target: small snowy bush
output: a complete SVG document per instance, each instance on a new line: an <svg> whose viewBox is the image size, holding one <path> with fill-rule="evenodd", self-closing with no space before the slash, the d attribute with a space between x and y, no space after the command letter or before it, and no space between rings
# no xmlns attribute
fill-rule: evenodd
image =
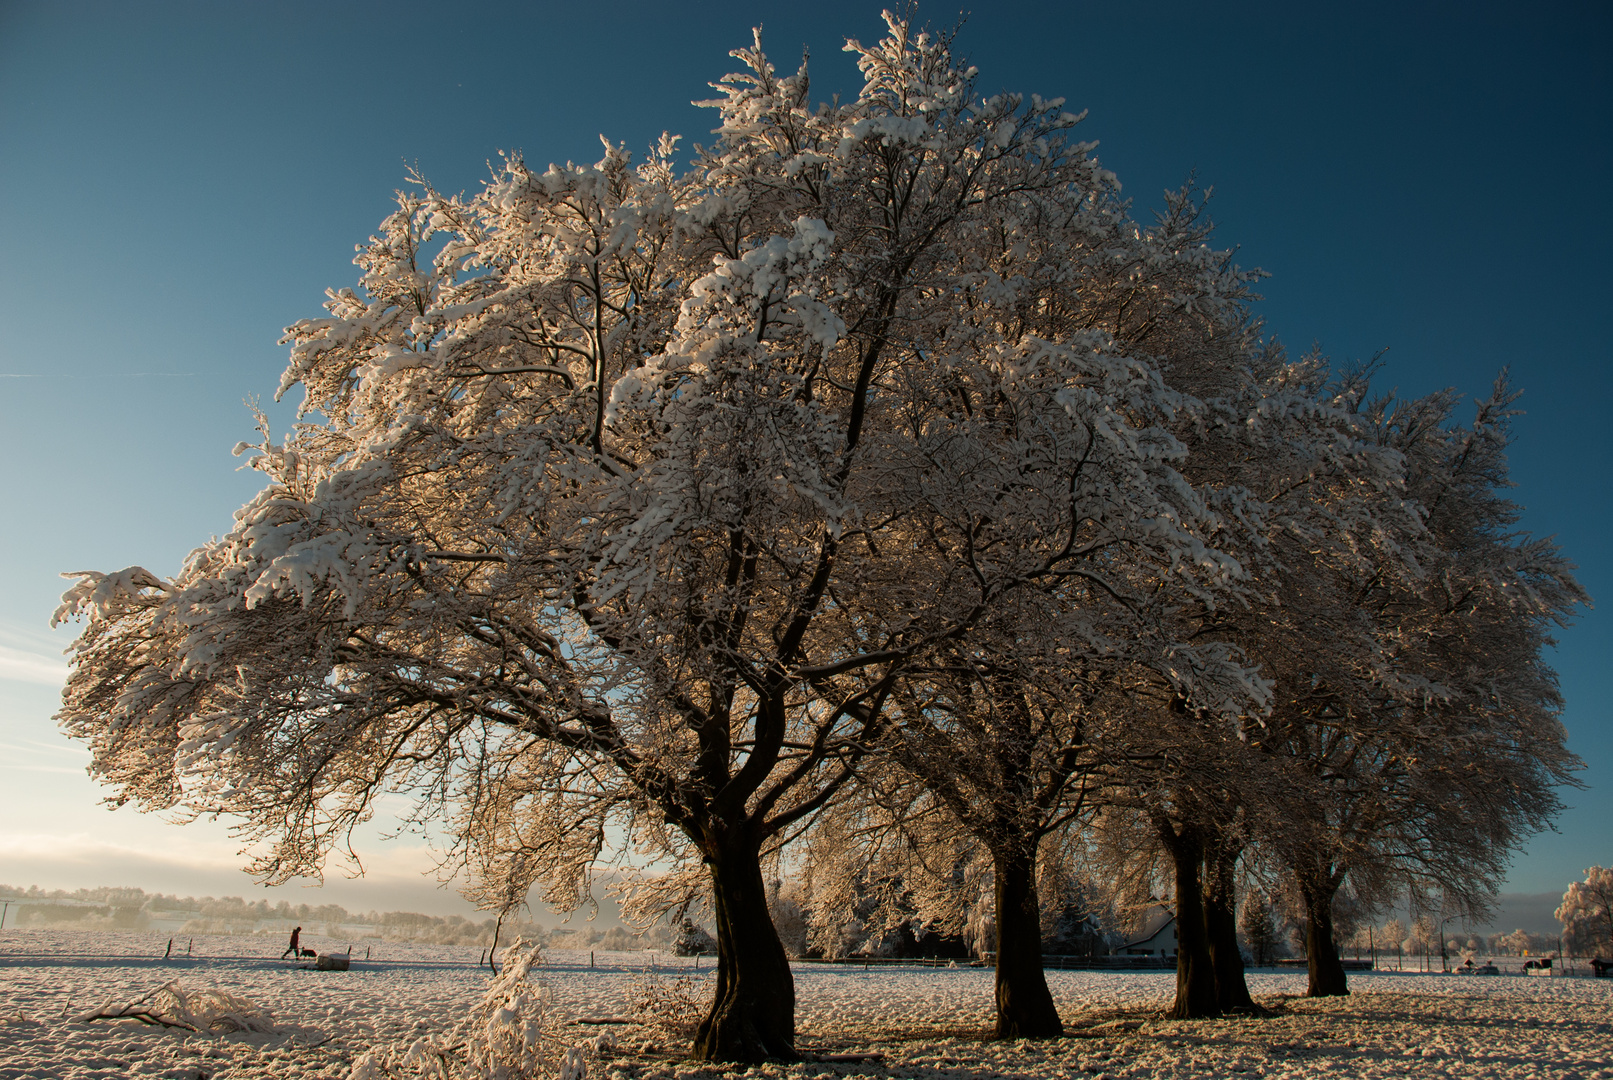
<svg viewBox="0 0 1613 1080"><path fill-rule="evenodd" d="M446 1036L426 1035L415 1039L405 1048L401 1042L373 1048L355 1060L347 1080L390 1080L397 1077L419 1077L442 1080L581 1080L586 1076L586 1058L582 1048L570 1046L557 1034L552 992L532 977L532 970L542 962L541 946L517 940L504 955L504 966L466 1018Z"/></svg>
<svg viewBox="0 0 1613 1080"><path fill-rule="evenodd" d="M652 970L647 969L630 988L629 995L634 1020L647 1032L669 1042L686 1041L693 1036L710 1003L705 987L690 974L686 973L669 980L663 978Z"/></svg>

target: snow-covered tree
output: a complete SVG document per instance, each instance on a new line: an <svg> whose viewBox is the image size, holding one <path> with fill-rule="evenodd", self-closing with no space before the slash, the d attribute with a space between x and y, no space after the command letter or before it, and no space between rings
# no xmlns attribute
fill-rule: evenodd
<svg viewBox="0 0 1613 1080"><path fill-rule="evenodd" d="M1545 632L1583 598L1553 546L1513 536L1504 484L1504 393L1467 433L1447 427L1441 403L1373 415L1319 371L1263 346L1244 306L1254 278L1210 246L1201 201L1173 195L1153 228L1138 227L1058 100L981 94L949 42L888 15L889 36L870 48L851 41L865 84L854 101L813 106L806 66L780 77L756 43L718 86L718 139L682 169L669 136L639 166L611 143L597 164L536 169L510 156L480 193L449 198L418 182L358 254L359 285L328 293L328 316L294 324L281 392L304 394L296 430L246 447L267 486L169 579L140 568L78 574L57 618L85 618L60 719L119 803L234 818L268 881L315 873L388 792L413 795L412 821L440 824L483 906L507 911L536 886L550 903L576 905L613 831L678 868L645 895L677 909L703 873L720 956L715 998L694 1039L697 1058L747 1061L795 1054L794 991L765 883L784 845L819 820L852 822L840 852L907 839L919 862L807 881L814 919L886 891L937 924L997 938L1001 1033L1048 1034L1060 1024L1039 971L1038 846L1101 790L1113 809L1171 834L1180 895L1219 911L1185 918L1183 940L1234 940L1231 869L1252 837L1284 850L1322 935L1342 879L1392 865L1469 896L1519 835L1542 824L1568 771Z"/></svg>
<svg viewBox="0 0 1613 1080"><path fill-rule="evenodd" d="M1044 839L1038 858L1037 893L1041 908L1041 942L1045 951L1054 955L1097 955L1109 952L1118 919L1101 884L1093 879L1092 870L1085 862L1086 845L1078 839L1084 828L1069 827Z"/></svg>
<svg viewBox="0 0 1613 1080"><path fill-rule="evenodd" d="M1404 922L1397 917L1392 917L1376 930L1375 943L1379 949L1393 951L1398 957L1402 951L1407 932Z"/></svg>
<svg viewBox="0 0 1613 1080"><path fill-rule="evenodd" d="M802 902L801 890L795 882L788 882L777 878L769 884L769 909L770 917L788 954L794 959L806 955L808 944L808 913Z"/></svg>
<svg viewBox="0 0 1613 1080"><path fill-rule="evenodd" d="M1481 914L1492 898L1509 854L1523 837L1545 826L1559 805L1553 788L1571 781L1577 760L1565 747L1555 675L1543 660L1551 633L1586 598L1554 544L1513 533L1518 508L1503 496L1512 392L1502 379L1478 406L1471 426L1450 422L1457 395L1447 392L1402 405L1386 400L1362 403L1376 444L1403 459L1405 504L1416 514L1410 523L1379 513L1379 534L1347 558L1311 559L1309 572L1291 576L1273 627L1308 634L1310 642L1291 648L1287 631L1254 648L1277 684L1276 705L1256 740L1283 766L1294 792L1283 827L1271 837L1289 865L1306 907L1312 996L1348 992L1334 936L1334 903L1348 876L1358 896L1382 899L1410 880L1413 889L1436 892L1451 914Z"/></svg>
<svg viewBox="0 0 1613 1080"><path fill-rule="evenodd" d="M1510 956L1541 955L1555 948L1558 944L1557 940L1546 935L1534 934L1519 928L1509 933L1494 935L1489 941L1490 949L1497 955Z"/></svg>
<svg viewBox="0 0 1613 1080"><path fill-rule="evenodd" d="M1383 536L1402 517L1399 456L1378 450L1355 411L1353 380L1335 378L1315 356L1291 362L1276 345L1248 351L1241 381L1230 381L1211 402L1209 418L1191 441L1189 476L1225 490L1233 480L1246 489L1246 529L1229 532L1225 542L1248 570L1249 583L1233 604L1184 613L1196 633L1220 638L1258 669L1268 688L1260 708L1233 717L1195 701L1177 700L1156 712L1155 759L1136 763L1149 813L1174 864L1184 911L1200 908L1202 933L1195 918L1182 919L1177 1016L1252 1010L1236 936L1235 868L1249 845L1284 834L1298 790L1290 767L1269 753L1274 721L1282 715L1292 657L1323 665L1339 652L1339 641L1322 648L1309 598L1331 565L1355 565L1360 550L1378 550Z"/></svg>
<svg viewBox="0 0 1613 1080"><path fill-rule="evenodd" d="M794 1054L794 996L786 955L768 918L760 852L832 800L881 731L891 690L918 659L959 648L1004 605L1039 604L1088 645L1104 628L1080 615L1132 590L1139 563L1189 589L1213 590L1237 569L1202 541L1215 515L1174 467L1184 449L1169 427L1193 404L1115 334L1048 311L1063 295L1036 282L1081 273L1126 232L1111 178L1067 132L1079 119L1042 98L981 97L946 45L891 17L889 37L855 52L866 83L856 101L812 108L806 69L781 78L757 47L736 52L746 69L720 82L718 141L679 172L669 137L637 168L613 145L596 165L534 169L511 157L479 194L452 198L420 186L359 253L360 285L329 294L328 317L294 324L282 390L305 394L297 430L249 449L268 483L224 536L197 549L173 579L139 569L79 575L58 617L86 617L60 718L121 802L233 817L257 849L253 870L273 881L313 872L387 791L415 794L417 818L445 820L459 857L498 899L531 883L574 903L614 819L667 851L682 845L708 869L719 950L717 995L694 1041L698 1058L748 1060ZM1179 664L1184 694L1204 665Z"/></svg>
<svg viewBox="0 0 1613 1080"><path fill-rule="evenodd" d="M703 928L686 917L678 927L673 942L674 954L680 956L698 956L711 955L717 952L717 941Z"/></svg>
<svg viewBox="0 0 1613 1080"><path fill-rule="evenodd" d="M822 956L887 955L931 935L962 940L976 953L995 948L990 857L924 788L894 769L864 767L856 784L821 815L796 848L802 904L807 914L809 951Z"/></svg>
<svg viewBox="0 0 1613 1080"><path fill-rule="evenodd" d="M992 870L996 965L997 1038L1044 1037L1061 1033L1062 1026L1041 970L1042 911L1038 893L1038 853L1044 839L1082 811L1082 782L1090 766L1079 692L1030 678L1034 665L998 654L988 658L959 651L947 658L919 688L903 686L893 697L893 731L888 744L896 760L932 792L950 819L990 854Z"/></svg>
<svg viewBox="0 0 1613 1080"><path fill-rule="evenodd" d="M1237 932L1235 874L1241 854L1254 839L1281 828L1294 792L1284 767L1261 749L1283 651L1316 650L1317 637L1293 608L1293 588L1305 589L1317 557L1350 560L1352 550L1372 546L1385 529L1378 519L1387 509L1399 514L1399 457L1371 445L1369 427L1353 413L1354 396L1314 357L1290 362L1279 347L1257 340L1258 325L1235 303L1220 321L1199 325L1161 358L1168 380L1201 393L1202 410L1181 432L1188 452L1183 471L1223 513L1214 543L1244 568L1238 589L1219 596L1182 598L1160 631L1167 642L1194 641L1202 656L1212 641L1260 676L1255 693L1183 693L1167 680L1139 680L1130 692L1124 737L1110 753L1120 800L1149 821L1173 868L1179 917L1178 1017L1254 1008L1244 981ZM1173 196L1155 231L1171 250L1195 242L1206 252L1209 226L1198 203L1186 192ZM1171 319L1157 323L1169 346Z"/></svg>
<svg viewBox="0 0 1613 1080"><path fill-rule="evenodd" d="M1270 902L1263 896L1255 895L1246 898L1239 921L1239 926L1253 963L1257 966L1270 966L1277 956L1278 938Z"/></svg>
<svg viewBox="0 0 1613 1080"><path fill-rule="evenodd" d="M1235 474L1194 465L1190 455L1182 471L1214 475L1211 484L1184 488L1183 521L1197 521L1206 558L1228 569L1217 581L1180 575L1150 534L1152 524L1132 529L1101 505L1103 490L1071 486L1072 510L1104 523L1090 544L1106 588L1072 598L1055 590L1028 593L986 615L968 641L937 651L929 666L910 668L893 692L884 751L943 802L949 815L993 853L999 1037L1056 1034L1061 1025L1041 971L1037 854L1042 839L1063 827L1082 806L1108 753L1120 755L1140 712L1138 696L1167 702L1192 698L1218 717L1260 708L1263 686L1236 652L1177 617L1181 609L1210 610L1234 601L1246 575L1219 546L1233 533L1255 533L1266 525L1260 501ZM1102 330L1159 365L1180 403L1164 424L1183 447L1210 443L1222 432L1232 407L1224 398L1241 390L1252 403L1252 339L1245 307L1256 272L1240 271L1227 253L1209 247L1210 226L1190 191L1171 195L1154 228L1110 228L1104 217L1072 204L1059 216L1083 233L1063 248L1090 252L1096 236L1107 240L1095 254L1053 266L1052 232L1028 248L1039 274L1023 275L1013 320L1003 329L1052 338L1078 327ZM1241 455L1285 426L1275 410L1271 419L1237 416ZM996 528L994 559L1012 558L1016 545L1035 551L1041 538ZM972 379L970 398L985 401L984 387ZM991 312L969 312L967 322L985 324ZM1193 392L1220 395L1202 401Z"/></svg>
<svg viewBox="0 0 1613 1080"><path fill-rule="evenodd" d="M1553 785L1569 781L1575 760L1564 748L1553 675L1540 661L1548 630L1585 598L1553 545L1510 533L1517 510L1501 496L1510 390L1499 383L1470 428L1450 425L1451 393L1401 407L1365 399L1363 378L1332 379L1315 359L1252 367L1258 378L1211 399L1189 445L1185 475L1213 491L1225 469L1263 499L1244 497L1252 528L1217 533L1217 541L1249 574L1236 603L1182 613L1201 633L1232 645L1271 682L1270 706L1239 717L1187 697L1154 696L1150 722L1126 729L1132 810L1150 818L1175 867L1181 941L1177 1015L1200 1015L1247 1000L1234 948L1215 949L1235 923L1215 909L1234 890L1215 886L1250 839L1287 864L1304 907L1312 995L1346 992L1335 923L1342 888L1370 908L1407 878L1472 912L1481 910L1516 839L1544 825L1556 806ZM1223 419L1248 416L1247 436Z"/></svg>
<svg viewBox="0 0 1613 1080"><path fill-rule="evenodd" d="M1155 778L1152 786L1135 790L1133 796L1164 854L1170 873L1178 939L1177 992L1170 1014L1181 1019L1253 1010L1237 938L1235 877L1238 862L1250 838L1245 808L1249 786L1232 781L1242 767L1256 783L1265 775L1256 762L1247 759L1248 747L1225 732L1223 723L1208 717L1191 723L1186 716L1156 719L1155 731L1170 736L1143 744L1152 752L1133 776Z"/></svg>
<svg viewBox="0 0 1613 1080"><path fill-rule="evenodd" d="M1554 916L1563 925L1565 937L1583 954L1613 956L1613 868L1593 866L1586 869L1584 880L1569 885Z"/></svg>

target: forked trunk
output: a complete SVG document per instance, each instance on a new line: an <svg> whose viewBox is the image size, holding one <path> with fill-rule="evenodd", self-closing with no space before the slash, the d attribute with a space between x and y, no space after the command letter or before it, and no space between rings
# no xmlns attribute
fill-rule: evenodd
<svg viewBox="0 0 1613 1080"><path fill-rule="evenodd" d="M795 1059L794 997L793 978L784 948L771 921L757 847L742 840L725 846L710 856L718 948L718 975L711 1011L697 1029L691 1054L694 1060L751 1063L772 1059Z"/></svg>
<svg viewBox="0 0 1613 1080"><path fill-rule="evenodd" d="M1030 851L994 851L995 900L997 929L996 990L997 1018L993 1037L1003 1039L1058 1037L1063 1034L1062 1024L1046 982L1042 963L1040 913L1035 881L1037 856L1033 847Z"/></svg>
<svg viewBox="0 0 1613 1080"><path fill-rule="evenodd" d="M1174 865L1177 906L1177 930L1178 944L1176 997L1168 1016L1174 1019L1209 1018L1219 1016L1220 1010L1215 973L1208 947L1200 870L1203 854L1203 841L1192 829L1184 829L1182 833L1171 836L1165 840Z"/></svg>
<svg viewBox="0 0 1613 1080"><path fill-rule="evenodd" d="M1237 937L1234 873L1238 852L1218 844L1210 844L1205 865L1204 901L1207 947L1213 971L1219 1008L1229 1012L1256 1012L1257 1008L1247 988L1244 965Z"/></svg>
<svg viewBox="0 0 1613 1080"><path fill-rule="evenodd" d="M1335 940L1332 906L1340 883L1333 880L1333 875L1297 871L1296 875L1306 910L1306 950L1308 970L1308 997L1344 996L1349 994L1347 979Z"/></svg>

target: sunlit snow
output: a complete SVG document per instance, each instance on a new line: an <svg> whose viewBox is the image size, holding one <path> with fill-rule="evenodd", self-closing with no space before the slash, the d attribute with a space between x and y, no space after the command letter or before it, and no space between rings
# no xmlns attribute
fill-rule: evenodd
<svg viewBox="0 0 1613 1080"><path fill-rule="evenodd" d="M989 969L795 965L802 1063L753 1067L736 1073L692 1064L635 1025L580 1024L574 1021L631 1018L630 989L652 966L664 977L693 973L696 961L655 953L597 952L550 951L542 977L555 994L563 1035L585 1050L588 1077L689 1078L714 1075L905 1078L1274 1076L1613 1077L1613 980L1354 973L1351 998L1303 1000L1303 973L1251 972L1251 990L1276 1013L1268 1018L1177 1022L1160 1019L1174 989L1174 973L1049 972L1049 983L1073 1037L1050 1042L991 1043L992 975ZM102 934L67 931L7 931L0 938L0 1077L345 1078L366 1049L448 1029L479 998L489 979L477 949L360 942L350 972L323 972L274 958L279 939L196 937L190 959L161 960L167 938L146 934ZM121 1005L175 978L190 988L216 987L270 1014L275 1032L202 1035L121 1021L74 1022L73 1017L112 1001ZM593 1050L601 1030L617 1032L616 1049ZM710 980L710 958L699 961L702 980ZM830 1054L864 1060L815 1061Z"/></svg>

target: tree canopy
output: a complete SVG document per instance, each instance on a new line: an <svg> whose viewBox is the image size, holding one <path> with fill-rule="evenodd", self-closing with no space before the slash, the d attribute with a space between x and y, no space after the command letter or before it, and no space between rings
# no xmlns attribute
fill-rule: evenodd
<svg viewBox="0 0 1613 1080"><path fill-rule="evenodd" d="M807 66L780 76L756 43L717 87L718 138L683 167L669 135L639 165L609 141L598 163L539 169L508 156L479 193L448 197L418 177L358 256L359 285L328 293L327 317L293 324L282 391L304 395L296 430L246 447L266 487L169 579L140 568L79 575L57 618L85 617L60 718L121 802L234 818L268 881L313 873L387 792L414 795L416 819L442 822L487 904L505 908L539 885L549 900L575 902L615 823L637 842L703 866L718 932L718 993L694 1043L700 1058L748 1060L794 1055L794 998L786 957L770 919L761 859L850 792L875 762L906 770L949 815L994 847L999 883L1035 934L1035 848L1089 788L1165 817L1236 794L1254 822L1277 788L1231 782L1256 759L1309 800L1325 859L1411 835L1398 825L1357 844L1335 810L1339 771L1306 733L1387 724L1413 743L1445 728L1518 722L1501 752L1545 761L1498 812L1536 827L1568 765L1539 648L1579 596L1554 548L1505 540L1506 513L1441 517L1405 467L1444 417L1389 446L1357 385L1263 343L1249 309L1255 275L1209 245L1202 203L1185 191L1142 228L1058 99L980 94L950 42L887 15L890 34L874 46L849 43L866 81L855 101L812 105ZM1342 659L1287 660L1322 610L1350 629ZM1307 679L1345 709L1274 697ZM1515 692L1498 682L1507 656L1535 662ZM1488 456L1470 503L1498 481ZM1528 597L1494 599L1527 578Z"/></svg>

